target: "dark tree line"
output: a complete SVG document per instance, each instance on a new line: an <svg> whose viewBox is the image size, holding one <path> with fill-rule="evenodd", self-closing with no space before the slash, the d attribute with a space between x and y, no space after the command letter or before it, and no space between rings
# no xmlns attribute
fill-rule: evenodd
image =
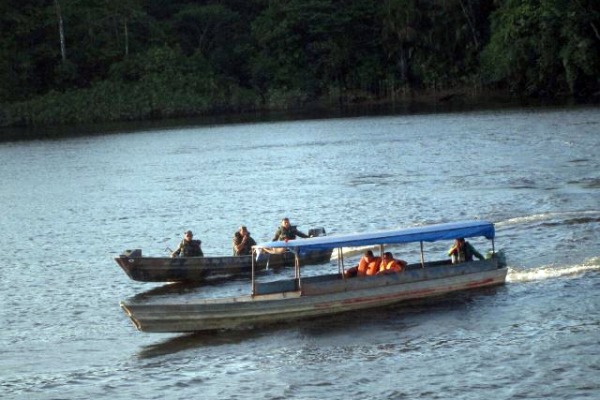
<svg viewBox="0 0 600 400"><path fill-rule="evenodd" d="M186 116L247 110L293 108L316 103L332 105L392 100L417 92L439 92L457 89L479 91L503 89L519 96L596 98L600 90L600 3L596 0L239 0L204 1L176 0L4 0L0 5L0 125L35 125Z"/></svg>

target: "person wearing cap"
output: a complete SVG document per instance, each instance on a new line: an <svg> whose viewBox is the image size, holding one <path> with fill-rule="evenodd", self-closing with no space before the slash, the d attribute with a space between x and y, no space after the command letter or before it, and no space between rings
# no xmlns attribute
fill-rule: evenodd
<svg viewBox="0 0 600 400"><path fill-rule="evenodd" d="M250 233L247 229L247 227L242 225L239 230L235 232L233 239L233 255L236 256L249 255L252 251L252 246L256 245L256 241L250 236Z"/></svg>
<svg viewBox="0 0 600 400"><path fill-rule="evenodd" d="M193 240L193 234L191 230L187 230L189 231L184 232L184 236L177 249L172 252L171 256L174 257L180 256L183 257L203 257L203 253L201 249L201 240Z"/></svg>
<svg viewBox="0 0 600 400"><path fill-rule="evenodd" d="M281 241L294 240L297 236L303 238L308 238L309 236L298 230L296 226L291 226L288 218L283 218L280 225L275 234L272 241Z"/></svg>

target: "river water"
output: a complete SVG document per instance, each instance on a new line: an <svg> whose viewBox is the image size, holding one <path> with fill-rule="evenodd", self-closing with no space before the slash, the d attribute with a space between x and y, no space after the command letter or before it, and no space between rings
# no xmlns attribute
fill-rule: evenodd
<svg viewBox="0 0 600 400"><path fill-rule="evenodd" d="M249 399L483 399L598 399L600 392L600 109L596 107L520 109L426 115L364 117L170 128L66 139L0 143L0 204L2 208L0 245L5 254L0 269L0 398L5 399ZM323 226L332 235L467 219L485 219L497 223L496 248L503 248L510 266L506 286L454 296L433 303L387 309L250 331L187 335L138 333L119 307L119 301L189 298L208 295L245 294L249 289L246 280L188 288L130 281L112 259L125 249L140 248L148 255L163 255L177 244L184 230L193 229L207 255L230 254L230 238L240 224L246 224L257 241L269 240L284 215L302 230ZM418 249L402 248L397 250L409 263L418 261ZM485 252L487 244L473 240L475 247ZM439 244L440 257L449 244Z"/></svg>

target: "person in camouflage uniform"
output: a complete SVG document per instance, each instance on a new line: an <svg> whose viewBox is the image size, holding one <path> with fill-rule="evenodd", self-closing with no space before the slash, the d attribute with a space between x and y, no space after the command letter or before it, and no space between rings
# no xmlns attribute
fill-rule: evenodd
<svg viewBox="0 0 600 400"><path fill-rule="evenodd" d="M473 256L477 257L478 259L483 260L484 256L480 253L467 241L463 238L458 238L460 239L456 239L453 245L448 252L448 254L452 259L452 264L468 261L466 262L473 261Z"/></svg>
<svg viewBox="0 0 600 400"><path fill-rule="evenodd" d="M247 230L246 226L241 226L238 231L235 232L233 240L233 255L236 256L247 255L251 254L252 250L252 246L256 245L255 240L250 236L250 232Z"/></svg>
<svg viewBox="0 0 600 400"><path fill-rule="evenodd" d="M171 256L174 257L180 256L183 257L203 257L203 253L201 249L201 240L193 240L193 232L189 230L184 233L184 237L176 250L172 252Z"/></svg>
<svg viewBox="0 0 600 400"><path fill-rule="evenodd" d="M308 238L309 236L299 231L296 227L291 225L288 218L284 218L281 223L280 227L277 230L272 240L272 241L285 240L292 240L296 239L296 236L303 238Z"/></svg>

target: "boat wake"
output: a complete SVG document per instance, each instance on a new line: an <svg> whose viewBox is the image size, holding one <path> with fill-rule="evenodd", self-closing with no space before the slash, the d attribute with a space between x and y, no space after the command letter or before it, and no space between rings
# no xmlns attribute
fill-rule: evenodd
<svg viewBox="0 0 600 400"><path fill-rule="evenodd" d="M506 282L524 282L539 281L566 276L581 275L590 271L600 271L600 257L592 257L579 265L557 266L543 266L531 269L518 269L510 267L509 268Z"/></svg>
<svg viewBox="0 0 600 400"><path fill-rule="evenodd" d="M350 257L358 255L362 255L365 251L370 249L374 251L380 247L378 246L363 246L359 247L343 248L343 257ZM334 261L338 259L338 253L337 251L333 251L331 256L331 260Z"/></svg>
<svg viewBox="0 0 600 400"><path fill-rule="evenodd" d="M551 212L511 218L494 224L498 227L502 227L523 224L533 224L538 223L542 225L572 225L585 223L600 222L600 210L587 210L589 211L555 212Z"/></svg>

